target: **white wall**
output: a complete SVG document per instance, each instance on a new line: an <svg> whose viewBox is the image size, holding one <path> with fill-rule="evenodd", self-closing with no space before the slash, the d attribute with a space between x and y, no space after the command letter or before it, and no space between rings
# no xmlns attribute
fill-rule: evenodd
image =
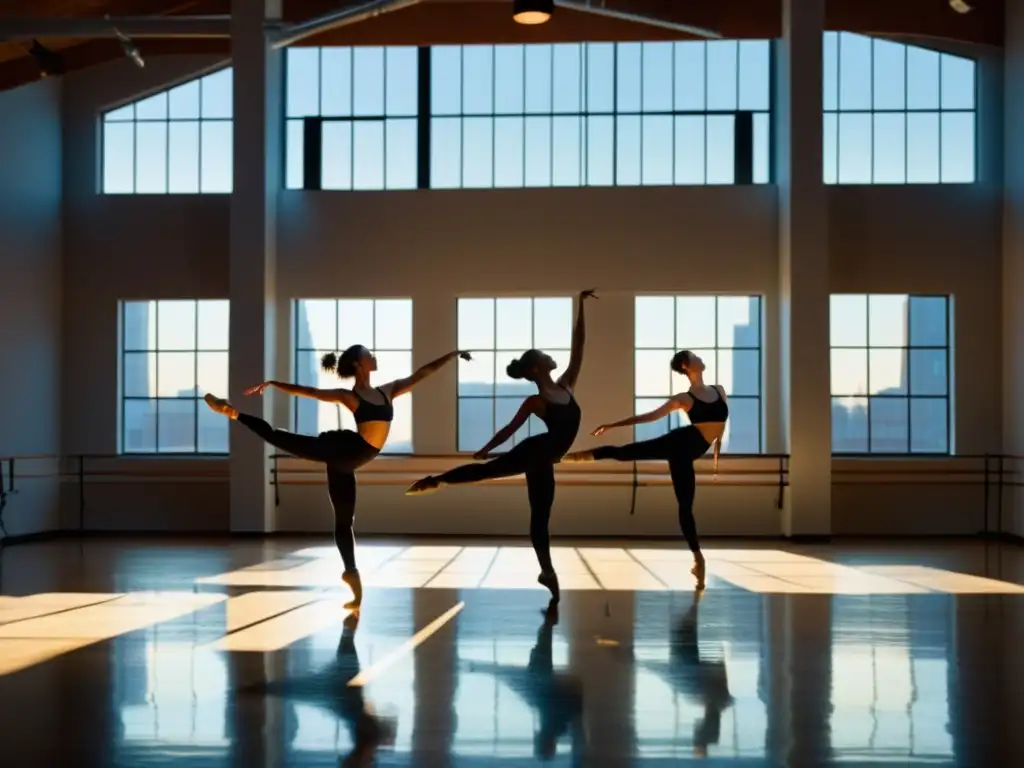
<svg viewBox="0 0 1024 768"><path fill-rule="evenodd" d="M322 193L286 192L281 197L277 267L280 377L292 361L289 302L296 297L407 296L414 299L414 363L426 362L456 346L455 303L458 295L566 294L594 285L604 297L590 309L590 347L578 394L584 409L584 428L629 411L632 401L632 294L644 291L760 293L765 297L765 449L779 450L777 335L778 292L776 191L771 187L650 188ZM228 201L225 197L107 198L96 195L96 111L147 88L210 67L211 60L162 61L140 73L118 64L73 76L65 103L68 200L66 266L68 307L64 437L67 452L114 453L116 446L117 300L127 298L228 296ZM991 183L969 187L829 188L832 291L936 292L954 295L956 323L955 356L956 448L965 454L1000 451L1001 202ZM836 533L972 533L977 531L983 494L979 485L935 485L931 474L894 486L892 469L918 472L969 468L957 459L923 462L837 460L833 520ZM87 528L227 529L226 461L114 460L113 466L220 475L213 478L90 486ZM377 485L380 475L363 477L357 526L361 531L520 533L526 528L524 489L519 484L450 490L430 497L405 499L400 484ZM630 488L564 484L559 487L553 530L556 534L670 534L676 532L674 504L668 487L640 488L636 516L629 516ZM699 524L707 534L778 534L774 464L767 459L748 466L761 472L756 487L701 487L696 505ZM414 396L414 435L419 451L450 454L455 448L455 367L427 382ZM281 487L278 530L329 530L331 517L323 485ZM391 459L377 465L414 476L437 467ZM275 401L278 425L287 426L288 403ZM77 495L68 489L69 524L74 523ZM254 439L236 426L232 440Z"/></svg>
<svg viewBox="0 0 1024 768"><path fill-rule="evenodd" d="M0 380L0 457L11 455L57 455L60 450L60 412L61 312L61 83L55 80L46 80L0 94L0 354L3 358ZM52 531L58 529L58 486L52 461L35 460L16 463L16 473L51 475L46 479L26 479L15 483L19 493L10 497L4 519L9 535L16 536Z"/></svg>

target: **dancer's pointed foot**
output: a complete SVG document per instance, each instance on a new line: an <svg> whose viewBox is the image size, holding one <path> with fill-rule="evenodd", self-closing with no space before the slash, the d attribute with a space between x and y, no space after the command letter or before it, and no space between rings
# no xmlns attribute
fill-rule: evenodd
<svg viewBox="0 0 1024 768"><path fill-rule="evenodd" d="M441 487L440 481L435 477L431 476L427 476L413 483L405 492L406 495L419 495L433 492L437 490Z"/></svg>
<svg viewBox="0 0 1024 768"><path fill-rule="evenodd" d="M537 581L551 592L551 604L556 605L560 602L560 589L557 575L553 572L542 572L538 577Z"/></svg>
<svg viewBox="0 0 1024 768"><path fill-rule="evenodd" d="M226 416L231 419L237 419L238 415L238 410L232 406L227 400L216 397L208 393L204 396L204 400L208 407L215 412Z"/></svg>
<svg viewBox="0 0 1024 768"><path fill-rule="evenodd" d="M357 611L360 609L363 595L363 591L362 587L360 573L356 570L344 571L341 577L343 582L349 586L353 593L353 599L343 605L346 610Z"/></svg>
<svg viewBox="0 0 1024 768"><path fill-rule="evenodd" d="M559 620L559 601L555 599L551 599L547 607L541 611L546 623L551 626L557 625Z"/></svg>
<svg viewBox="0 0 1024 768"><path fill-rule="evenodd" d="M562 463L582 463L595 461L595 459L593 451L586 450L567 453L561 460Z"/></svg>
<svg viewBox="0 0 1024 768"><path fill-rule="evenodd" d="M705 589L706 565L705 559L702 555L698 555L690 572L696 577L696 589L700 591Z"/></svg>

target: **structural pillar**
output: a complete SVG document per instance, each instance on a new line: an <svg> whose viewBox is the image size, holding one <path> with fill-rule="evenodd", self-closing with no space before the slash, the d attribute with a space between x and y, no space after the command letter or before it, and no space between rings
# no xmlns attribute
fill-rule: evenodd
<svg viewBox="0 0 1024 768"><path fill-rule="evenodd" d="M1004 170L1003 295L1003 452L1015 456L1024 456L1024 309L1020 297L1024 288L1024 104L1020 97L1024 83L1024 0L1007 0L1005 11L1004 74ZM1020 488L1010 487L1004 490L1003 531L1024 538L1024 495ZM1008 460L1005 468L1024 472L1024 460Z"/></svg>
<svg viewBox="0 0 1024 768"><path fill-rule="evenodd" d="M776 54L775 155L779 202L780 329L782 429L784 450L790 454L790 475L781 524L785 536L828 536L831 532L831 424L829 314L828 207L823 180L822 93L824 0L783 0L783 33Z"/></svg>
<svg viewBox="0 0 1024 768"><path fill-rule="evenodd" d="M230 207L230 343L229 388L231 400L248 411L271 420L271 398L244 398L243 389L273 377L275 354L275 281L277 200L280 188L282 56L268 46L264 30L267 18L280 18L280 0L232 0L233 118L233 190ZM261 533L273 530L273 490L270 486L270 448L238 426L231 432L230 479L230 531Z"/></svg>

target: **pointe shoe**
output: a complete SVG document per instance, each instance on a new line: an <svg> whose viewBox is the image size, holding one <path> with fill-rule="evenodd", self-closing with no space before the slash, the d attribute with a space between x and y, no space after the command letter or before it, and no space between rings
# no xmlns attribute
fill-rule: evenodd
<svg viewBox="0 0 1024 768"><path fill-rule="evenodd" d="M706 566L706 562L702 559L695 563L690 573L695 576L697 583L695 588L699 591L705 590Z"/></svg>
<svg viewBox="0 0 1024 768"><path fill-rule="evenodd" d="M560 602L560 589L557 575L553 572L548 573L542 572L538 577L537 581L551 592L551 604L556 605Z"/></svg>
<svg viewBox="0 0 1024 768"><path fill-rule="evenodd" d="M209 393L204 396L204 401L212 411L233 419L237 418L238 411L225 399L218 398Z"/></svg>
<svg viewBox="0 0 1024 768"><path fill-rule="evenodd" d="M585 450L566 454L561 460L562 463L582 463L595 461L593 451Z"/></svg>
<svg viewBox="0 0 1024 768"><path fill-rule="evenodd" d="M404 495L420 495L437 491L440 487L440 482L432 476L428 476L417 481L407 488Z"/></svg>
<svg viewBox="0 0 1024 768"><path fill-rule="evenodd" d="M343 605L346 610L357 611L360 609L363 595L363 591L359 571L344 571L341 578L344 583L349 586L353 593L353 599Z"/></svg>

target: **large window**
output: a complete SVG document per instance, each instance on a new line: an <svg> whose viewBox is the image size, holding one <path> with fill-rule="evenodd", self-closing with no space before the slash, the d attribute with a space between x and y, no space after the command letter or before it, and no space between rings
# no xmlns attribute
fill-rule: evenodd
<svg viewBox="0 0 1024 768"><path fill-rule="evenodd" d="M410 47L289 48L287 58L286 185L287 189L370 190L417 188L418 49Z"/></svg>
<svg viewBox="0 0 1024 768"><path fill-rule="evenodd" d="M525 398L537 390L529 382L507 378L506 369L509 362L531 348L538 348L550 355L559 364L555 376L568 364L571 348L573 302L570 297L552 298L465 298L458 301L458 348L472 352L473 361L459 361L458 378L458 451L476 451L512 418ZM531 417L509 442L498 450L506 450L528 436L547 431L540 419Z"/></svg>
<svg viewBox="0 0 1024 768"><path fill-rule="evenodd" d="M295 377L299 384L327 389L350 388L352 380L341 382L334 373L325 373L320 366L320 357L327 352L340 352L357 343L371 349L377 360L378 368L371 381L376 386L411 375L412 369L412 299L301 299L294 302L295 344ZM305 398L295 398L294 415L296 431L309 434L338 429L356 429L355 421L348 409ZM384 452L412 453L412 394L407 394L394 401L394 420Z"/></svg>
<svg viewBox="0 0 1024 768"><path fill-rule="evenodd" d="M832 448L834 453L950 454L950 298L943 296L842 294L831 296L831 333Z"/></svg>
<svg viewBox="0 0 1024 768"><path fill-rule="evenodd" d="M200 400L207 392L224 398L228 391L229 302L225 300L160 300L156 301L126 301L121 303L121 452L131 454L222 454L228 452L228 420L208 409Z"/></svg>
<svg viewBox="0 0 1024 768"><path fill-rule="evenodd" d="M824 39L824 179L826 183L855 184L970 183L975 181L976 157L976 65L969 59L851 33L827 32Z"/></svg>
<svg viewBox="0 0 1024 768"><path fill-rule="evenodd" d="M228 68L105 113L102 122L103 138L102 191L107 194L166 194L231 193L233 186L233 142L232 129L233 91L232 70Z"/></svg>
<svg viewBox="0 0 1024 768"><path fill-rule="evenodd" d="M770 48L767 41L612 43L436 47L431 52L431 187L438 188L469 187L518 187L767 183L769 175L769 88Z"/></svg>
<svg viewBox="0 0 1024 768"><path fill-rule="evenodd" d="M635 306L635 413L652 411L671 396L688 390L688 380L670 370L670 362L676 351L685 349L694 352L703 359L706 366L704 377L707 384L722 384L729 398L730 416L722 442L722 451L743 454L758 453L762 451L761 373L761 301L759 296L637 296ZM635 436L639 440L655 437L688 422L685 412L679 411L655 423L636 425Z"/></svg>

